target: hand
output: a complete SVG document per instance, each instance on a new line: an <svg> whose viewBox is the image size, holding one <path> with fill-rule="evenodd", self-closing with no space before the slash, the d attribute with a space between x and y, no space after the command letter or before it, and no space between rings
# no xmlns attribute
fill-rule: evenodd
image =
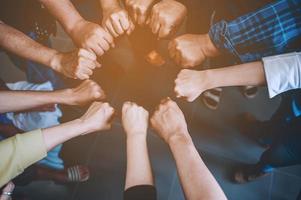
<svg viewBox="0 0 301 200"><path fill-rule="evenodd" d="M142 135L146 136L148 124L149 113L142 107L137 105L137 104L131 102L127 102L123 104L122 113L122 123L125 131L127 135L127 137L135 135Z"/></svg>
<svg viewBox="0 0 301 200"><path fill-rule="evenodd" d="M114 108L113 108L107 103L98 102L94 102L80 119L81 123L82 121L83 126L87 127L87 129L86 133L91 132L103 130L107 130L111 128L111 120L113 116L114 112Z"/></svg>
<svg viewBox="0 0 301 200"><path fill-rule="evenodd" d="M174 89L176 94L178 98L183 97L187 99L187 101L191 102L193 101L206 90L209 89L208 86L209 85L207 80L206 71L199 71L184 69L185 70L181 70L177 77L175 81L175 87Z"/></svg>
<svg viewBox="0 0 301 200"><path fill-rule="evenodd" d="M78 22L77 22L75 26L71 29L70 34L71 37L77 46L84 48L90 51L95 53L97 56L101 56L105 53L104 52L110 49L110 46L114 47L113 37L107 32L99 25L94 23L83 20Z"/></svg>
<svg viewBox="0 0 301 200"><path fill-rule="evenodd" d="M89 103L94 101L101 100L105 99L106 96L104 92L100 86L95 82L91 80L84 80L80 85L75 88L72 88L69 93L70 101L66 102L69 105L85 105Z"/></svg>
<svg viewBox="0 0 301 200"><path fill-rule="evenodd" d="M129 11L134 22L141 26L145 24L151 7L155 0L126 0L125 3L126 6Z"/></svg>
<svg viewBox="0 0 301 200"><path fill-rule="evenodd" d="M186 34L181 36L180 36L171 41L168 46L170 56L173 58L178 65L183 67L186 68L194 67L201 64L205 59L207 57L213 57L218 55L218 51L207 34L203 35Z"/></svg>
<svg viewBox="0 0 301 200"><path fill-rule="evenodd" d="M176 103L169 98L165 98L167 99L162 100L160 105L151 118L151 123L153 127L157 132L159 136L163 138L165 142L169 143L171 138L173 137L180 136L185 136L185 137L189 136L189 135L185 118L182 112Z"/></svg>
<svg viewBox="0 0 301 200"><path fill-rule="evenodd" d="M184 19L186 15L187 11L186 7L180 3L174 0L163 0L158 3L154 5L152 9L151 14L147 22L152 30L152 32L160 38L166 37L176 30L177 27L181 24Z"/></svg>
<svg viewBox="0 0 301 200"><path fill-rule="evenodd" d="M128 13L123 9L118 6L116 6L109 9L104 10L103 19L102 23L103 27L115 37L117 37L121 35L125 32L129 35L134 29L135 27L133 23L128 15Z"/></svg>
<svg viewBox="0 0 301 200"><path fill-rule="evenodd" d="M66 53L60 53L55 55L52 60L51 63L52 68L56 71L63 74L67 77L81 80L88 79L93 74L93 70L96 68L100 68L102 66L97 62L97 58L95 54L88 51L84 49L81 49Z"/></svg>

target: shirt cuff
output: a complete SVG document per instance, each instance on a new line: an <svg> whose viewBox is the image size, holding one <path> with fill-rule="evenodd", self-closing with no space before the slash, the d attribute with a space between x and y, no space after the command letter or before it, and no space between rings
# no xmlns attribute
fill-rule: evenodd
<svg viewBox="0 0 301 200"><path fill-rule="evenodd" d="M41 129L40 129L29 132L28 132L21 134L16 135L16 145L19 149L19 151L21 155L19 156L22 161L22 166L20 166L24 169L42 159L47 156L47 151L43 136Z"/></svg>
<svg viewBox="0 0 301 200"><path fill-rule="evenodd" d="M301 64L297 53L289 53L287 54L279 55L275 56L265 57L262 60L264 65L264 69L270 98L272 98L281 93L285 92L289 90L296 89L301 87L301 74L300 72L301 68Z"/></svg>
<svg viewBox="0 0 301 200"><path fill-rule="evenodd" d="M232 54L238 58L240 60L239 55L233 45L229 38L228 23L224 20L220 20L222 21L218 22L212 26L211 26L208 34L211 40L218 49L223 52Z"/></svg>

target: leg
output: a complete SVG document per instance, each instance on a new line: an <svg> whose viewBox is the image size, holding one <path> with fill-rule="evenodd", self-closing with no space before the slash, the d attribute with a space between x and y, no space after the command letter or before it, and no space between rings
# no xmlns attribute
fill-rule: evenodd
<svg viewBox="0 0 301 200"><path fill-rule="evenodd" d="M254 165L247 165L242 168L235 173L235 180L240 183L243 183L247 181L251 181L259 177L267 174L271 172L273 168L295 165L301 163L301 148L300 144L301 138L300 130L301 126L301 118L298 118L292 122L287 124L285 128L281 129L282 133L280 136L278 133L278 136L273 143L270 148L267 149L262 155L259 162Z"/></svg>

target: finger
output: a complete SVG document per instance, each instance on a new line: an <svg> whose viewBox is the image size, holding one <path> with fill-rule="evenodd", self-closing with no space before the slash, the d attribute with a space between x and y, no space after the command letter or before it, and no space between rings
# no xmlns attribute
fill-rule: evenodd
<svg viewBox="0 0 301 200"><path fill-rule="evenodd" d="M114 48L115 46L114 42L114 38L112 36L108 31L104 31L103 34L103 39L107 41L111 46L112 47Z"/></svg>
<svg viewBox="0 0 301 200"><path fill-rule="evenodd" d="M112 24L115 31L118 35L122 35L124 32L124 31L120 23L119 18L120 17L114 17L112 20Z"/></svg>
<svg viewBox="0 0 301 200"><path fill-rule="evenodd" d="M176 53L176 44L175 40L171 40L173 41L169 42L168 47L169 53L171 58L174 58Z"/></svg>
<svg viewBox="0 0 301 200"><path fill-rule="evenodd" d="M128 36L129 35L132 33L135 28L135 26L133 22L132 21L131 19L130 22L130 26L127 32Z"/></svg>
<svg viewBox="0 0 301 200"><path fill-rule="evenodd" d="M171 32L171 28L162 26L161 27L159 31L158 37L161 38L167 37L170 33Z"/></svg>
<svg viewBox="0 0 301 200"><path fill-rule="evenodd" d="M162 105L167 103L171 100L170 97L165 97L167 98L162 99L160 103L161 105L162 103Z"/></svg>
<svg viewBox="0 0 301 200"><path fill-rule="evenodd" d="M79 73L77 76L78 79L82 80L89 79L89 76L87 74L83 74Z"/></svg>
<svg viewBox="0 0 301 200"><path fill-rule="evenodd" d="M153 34L157 35L159 30L161 26L159 22L157 20L152 28L152 30Z"/></svg>
<svg viewBox="0 0 301 200"><path fill-rule="evenodd" d="M102 65L97 61L94 61L94 63L96 67L97 68L101 68Z"/></svg>
<svg viewBox="0 0 301 200"><path fill-rule="evenodd" d="M179 51L176 51L175 56L175 60L177 64L177 65L181 65L181 56Z"/></svg>
<svg viewBox="0 0 301 200"><path fill-rule="evenodd" d="M129 17L127 13L123 12L122 14L121 12L121 18L120 16L119 21L124 31L128 30L130 28Z"/></svg>
<svg viewBox="0 0 301 200"><path fill-rule="evenodd" d="M99 46L96 44L95 45L94 44L92 48L91 48L94 53L98 56L102 56L104 54L104 50Z"/></svg>
<svg viewBox="0 0 301 200"><path fill-rule="evenodd" d="M138 9L137 14L138 12L138 17L137 22L139 25L143 25L145 23L146 17L146 9L145 11L140 9Z"/></svg>
<svg viewBox="0 0 301 200"><path fill-rule="evenodd" d="M80 49L79 52L79 56L81 56L88 59L95 61L97 58L97 56L92 52L88 51L84 49Z"/></svg>
<svg viewBox="0 0 301 200"><path fill-rule="evenodd" d="M92 75L93 73L92 69L88 68L83 68L79 70L79 73L83 74L88 75L88 77Z"/></svg>
<svg viewBox="0 0 301 200"><path fill-rule="evenodd" d="M112 25L110 20L109 19L106 23L106 27L109 33L110 32L114 37L118 37L118 35L115 31Z"/></svg>
<svg viewBox="0 0 301 200"><path fill-rule="evenodd" d="M138 7L136 7L132 9L132 15L134 22L138 23L137 22L138 18Z"/></svg>
<svg viewBox="0 0 301 200"><path fill-rule="evenodd" d="M98 46L104 50L104 51L108 51L110 49L110 45L109 44L105 39L101 39L98 43Z"/></svg>

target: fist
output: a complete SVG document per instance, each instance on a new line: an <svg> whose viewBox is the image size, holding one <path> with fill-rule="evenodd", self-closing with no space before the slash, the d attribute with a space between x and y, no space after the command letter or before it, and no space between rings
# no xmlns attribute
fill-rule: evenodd
<svg viewBox="0 0 301 200"><path fill-rule="evenodd" d="M185 68L189 68L194 67L201 64L205 59L207 57L213 57L217 55L218 55L217 49L216 49L208 35L202 35L187 34L180 36L171 41L168 46L170 56L178 65L183 67Z"/></svg>
<svg viewBox="0 0 301 200"><path fill-rule="evenodd" d="M57 71L63 74L67 77L75 79L81 79L79 80L89 79L89 77L93 74L93 70L96 68L100 68L101 67L100 63L97 62L97 58L95 54L88 51L84 49L80 49L71 52L65 53L60 53L55 56L52 62L53 68Z"/></svg>
<svg viewBox="0 0 301 200"><path fill-rule="evenodd" d="M144 135L146 136L147 131L149 114L147 110L146 110L142 107L137 105L137 104L131 102L127 102L123 104L122 113L122 121L123 127L128 137L134 135Z"/></svg>
<svg viewBox="0 0 301 200"><path fill-rule="evenodd" d="M114 113L114 108L113 108L107 103L98 102L94 102L89 108L86 112L80 119L81 120L83 125L87 127L88 132L92 132L96 131L107 130L111 128L111 120Z"/></svg>
<svg viewBox="0 0 301 200"><path fill-rule="evenodd" d="M115 37L117 37L123 34L123 33L127 33L128 35L133 31L135 27L128 14L124 9L117 7L116 7L109 9L105 10L104 14L103 15L103 19L102 23L103 27Z"/></svg>
<svg viewBox="0 0 301 200"><path fill-rule="evenodd" d="M202 94L202 92L206 90L206 77L204 73L206 72L202 71L199 71L184 69L185 70L181 70L177 77L175 81L175 87L174 89L176 94L178 98L184 97L187 101L191 102L195 100L198 96Z"/></svg>
<svg viewBox="0 0 301 200"><path fill-rule="evenodd" d="M185 18L187 11L186 7L182 4L174 0L163 0L153 6L150 17L147 22L149 24L153 34L158 35L159 38L161 38L169 36L172 32L175 32L177 27L182 23Z"/></svg>
<svg viewBox="0 0 301 200"><path fill-rule="evenodd" d="M151 119L151 123L153 127L157 132L159 136L163 138L168 144L172 136L184 135L186 136L190 134L188 134L187 126L183 113L175 102L168 98L167 98L163 100L162 99L161 103L158 108L154 113Z"/></svg>
<svg viewBox="0 0 301 200"><path fill-rule="evenodd" d="M152 3L153 5L154 0L126 0L125 3L126 7L135 23L136 23L139 25L144 25L146 22Z"/></svg>
<svg viewBox="0 0 301 200"><path fill-rule="evenodd" d="M79 22L74 26L70 32L70 35L74 42L77 46L85 49L91 52L94 52L97 56L101 56L105 53L104 52L109 50L110 46L114 47L113 37L106 31L100 26L97 24L83 20Z"/></svg>
<svg viewBox="0 0 301 200"><path fill-rule="evenodd" d="M68 103L71 105L84 105L94 101L102 100L106 98L106 96L104 92L100 86L95 82L91 80L85 80L77 87L71 89L70 97L72 100Z"/></svg>

